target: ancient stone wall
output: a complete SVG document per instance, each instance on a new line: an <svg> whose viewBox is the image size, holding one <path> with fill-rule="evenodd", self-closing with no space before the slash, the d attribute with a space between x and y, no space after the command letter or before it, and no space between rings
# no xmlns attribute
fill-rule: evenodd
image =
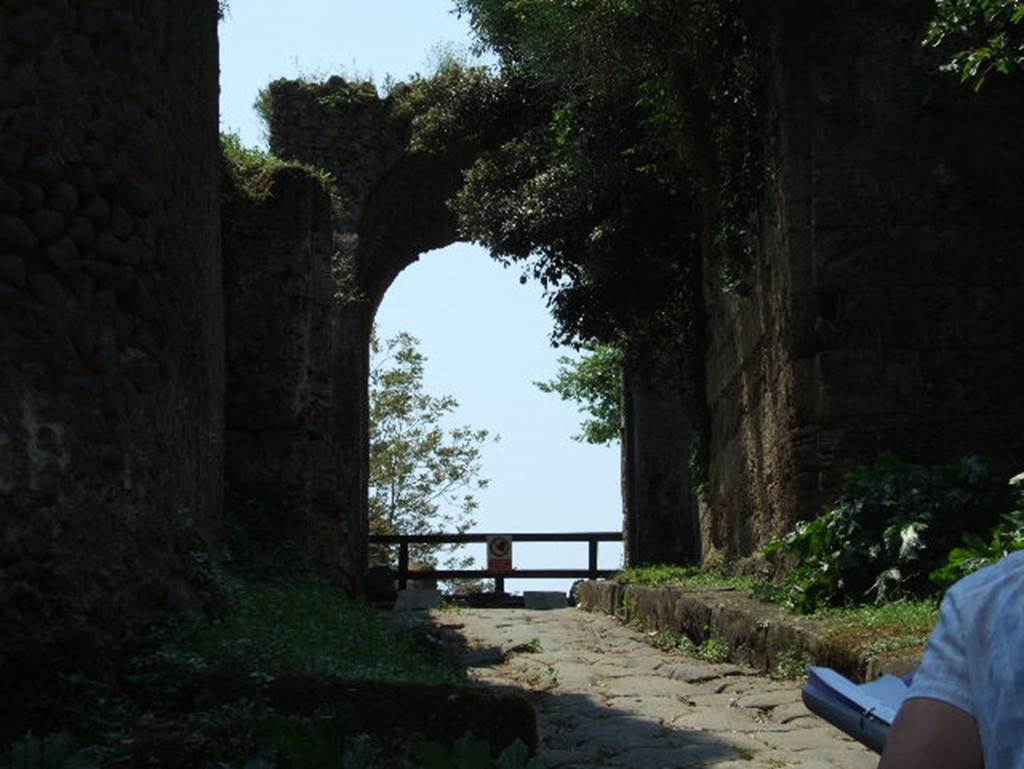
<svg viewBox="0 0 1024 769"><path fill-rule="evenodd" d="M229 517L254 545L281 553L283 568L294 569L293 558L304 553L322 564L340 566L344 542L337 491L338 475L330 428L330 382L333 232L330 197L319 178L299 166L278 165L269 174L263 196L247 195L230 177L226 179L222 214L226 329L226 492Z"/></svg>
<svg viewBox="0 0 1024 769"><path fill-rule="evenodd" d="M663 563L694 563L700 561L697 489L692 474L691 459L699 433L694 421L692 382L683 356L672 340L659 340L659 343L633 344L624 359L623 375L622 490L625 563L631 567Z"/></svg>
<svg viewBox="0 0 1024 769"><path fill-rule="evenodd" d="M62 665L97 666L124 640L127 630L169 603L188 608L198 600L189 583L191 556L216 527L221 516L223 421L223 345L217 197L217 5L215 0L39 0L0 0L0 522L0 684L5 705L17 705L15 678L37 691L46 673Z"/></svg>
<svg viewBox="0 0 1024 769"><path fill-rule="evenodd" d="M977 96L937 69L937 57L919 46L933 4L924 0L897 3L846 0L809 9L802 2L765 3L763 28L769 30L768 141L767 189L760 216L760 246L751 269L749 296L723 296L709 282L710 338L707 391L712 413L710 515L702 533L706 546L743 553L816 511L837 489L841 473L887 449L924 462L943 461L971 452L989 455L1001 470L1024 466L1024 313L1024 222L1019 215L1024 199L1024 95L1018 84L993 82ZM721 270L712 258L707 274Z"/></svg>
<svg viewBox="0 0 1024 769"><path fill-rule="evenodd" d="M367 562L368 396L369 340L376 309L396 276L424 252L448 245L456 240L455 220L446 203L462 183L462 172L476 156L477 149L470 141L433 154L409 151L409 120L394 108L401 89L381 98L372 85L349 83L335 76L321 85L279 80L268 87L270 147L277 156L324 169L333 176L335 260L342 270L348 301L337 303L332 320L331 430L338 456L345 548L343 562L360 575Z"/></svg>

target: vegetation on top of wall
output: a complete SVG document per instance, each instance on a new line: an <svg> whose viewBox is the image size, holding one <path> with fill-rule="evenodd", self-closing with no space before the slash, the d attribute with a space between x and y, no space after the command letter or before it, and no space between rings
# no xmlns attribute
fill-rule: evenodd
<svg viewBox="0 0 1024 769"><path fill-rule="evenodd" d="M922 652L925 644L939 618L939 601L935 598L903 599L875 605L851 606L823 609L814 614L815 618L822 621L825 627L825 634L831 645L848 649L869 658L877 658L896 654L905 655ZM805 673L806 666L800 672Z"/></svg>
<svg viewBox="0 0 1024 769"><path fill-rule="evenodd" d="M224 188L224 194L230 197L236 194L247 200L258 203L266 200L274 194L274 175L284 169L300 169L306 172L329 191L332 178L329 172L300 163L282 160L271 153L254 147L246 147L236 133L222 133L220 139L222 166L229 182Z"/></svg>
<svg viewBox="0 0 1024 769"><path fill-rule="evenodd" d="M1024 3L1019 0L937 0L936 13L924 41L925 45L953 50L943 68L960 76L961 80L979 90L991 75L1010 75L1024 73Z"/></svg>
<svg viewBox="0 0 1024 769"><path fill-rule="evenodd" d="M395 117L408 122L411 128L409 148L412 152L435 153L444 152L467 142L478 142L495 131L506 130L516 119L517 100L513 93L513 86L509 81L497 77L486 66L471 66L450 53L439 61L435 72L429 76L416 75L408 82L394 86L389 96Z"/></svg>
<svg viewBox="0 0 1024 769"><path fill-rule="evenodd" d="M524 278L534 278L544 285L559 326L557 336L561 342L612 341L618 333L685 336L692 286L703 281L698 268L704 224L710 224L716 246L727 258L729 286L738 286L750 254L750 225L759 188L761 154L757 134L758 55L739 2L724 0L682 4L665 0L626 0L554 4L540 0L461 0L459 9L468 13L481 44L500 56L502 76L529 100L516 136L483 156L469 172L465 189L453 202L464 236L486 244L502 263L521 265Z"/></svg>
<svg viewBox="0 0 1024 769"><path fill-rule="evenodd" d="M380 102L380 94L376 83L371 75L355 72L338 73L321 70L299 71L293 78L276 80L259 89L252 106L267 133L272 122L274 102L273 91L278 84L296 85L309 90L316 94L316 102L325 109L336 109L376 102ZM380 86L385 92L391 87L392 81L387 78Z"/></svg>
<svg viewBox="0 0 1024 769"><path fill-rule="evenodd" d="M657 587L664 586L674 586L695 589L710 587L730 586L742 589L751 589L756 581L752 576L732 574L726 569L703 568L695 566L679 566L660 564L650 566L620 570L615 576L615 580L621 584Z"/></svg>
<svg viewBox="0 0 1024 769"><path fill-rule="evenodd" d="M770 590L772 598L803 614L830 606L890 601L897 598L933 596L938 590L932 574L951 574L950 569L965 571L961 566L950 566L950 555L968 532L988 532L999 520L1000 511L1006 509L1006 491L994 482L983 459L971 456L937 467L916 466L890 454L883 454L873 466L860 466L845 477L839 498L820 517L798 524L794 530L765 548L764 553L790 569L779 585ZM1001 548L1007 543L1003 536L992 535L995 546ZM978 536L969 538L970 543L983 544ZM1020 532L1015 532L1010 539L1015 543ZM969 559L957 557L964 567Z"/></svg>

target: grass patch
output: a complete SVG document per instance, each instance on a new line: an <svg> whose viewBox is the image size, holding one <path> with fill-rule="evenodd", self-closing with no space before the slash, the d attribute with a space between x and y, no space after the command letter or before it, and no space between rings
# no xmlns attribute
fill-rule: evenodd
<svg viewBox="0 0 1024 769"><path fill-rule="evenodd" d="M282 685L301 694L317 681L405 681L430 684L467 682L464 670L452 662L431 636L431 626L396 627L386 622L367 605L347 599L339 587L314 577L265 583L217 573L228 607L221 619L179 617L151 630L144 647L126 662L117 679L98 681L79 674L67 677L45 722L26 723L37 735L52 730L75 735L61 738L69 747L88 746L88 755L100 766L134 765L187 767L242 766L255 759L292 767L342 766L342 757L368 751L365 741L356 732L350 704L339 701L304 709L276 704ZM25 752L35 745L23 736L15 746ZM0 766L6 751L0 745Z"/></svg>
<svg viewBox="0 0 1024 769"><path fill-rule="evenodd" d="M752 589L755 582L754 578L743 575L731 575L724 572L703 569L693 566L656 565L642 568L625 569L617 573L614 579L621 584L649 586L677 586L692 589L723 587L730 587L738 589Z"/></svg>
<svg viewBox="0 0 1024 769"><path fill-rule="evenodd" d="M254 675L271 676L281 673L334 676L347 678L409 680L433 683L465 681L464 672L441 658L426 653L422 641L423 629L412 628L400 631L384 623L372 608L363 603L347 599L338 587L312 579L300 582L256 583L229 577L223 581L231 610L221 621L186 621L168 625L162 633L157 654L201 667L216 666L251 669Z"/></svg>
<svg viewBox="0 0 1024 769"><path fill-rule="evenodd" d="M824 621L826 635L828 639L847 648L872 657L886 656L898 653L909 655L923 651L926 642L939 618L938 599L902 600L884 604L822 610L811 616Z"/></svg>

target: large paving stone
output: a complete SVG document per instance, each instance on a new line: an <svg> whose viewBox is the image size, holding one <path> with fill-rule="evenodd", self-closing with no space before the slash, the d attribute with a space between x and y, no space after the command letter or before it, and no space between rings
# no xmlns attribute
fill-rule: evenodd
<svg viewBox="0 0 1024 769"><path fill-rule="evenodd" d="M745 671L740 667L729 664L711 664L707 663L682 661L677 662L673 661L659 668L659 674L669 678L685 681L691 683L697 683L711 681L727 676L743 675Z"/></svg>
<svg viewBox="0 0 1024 769"><path fill-rule="evenodd" d="M651 696L636 697L632 696L625 696L621 697L612 697L605 700L605 706L626 713L652 718L662 722L667 722L679 716L680 703L677 697Z"/></svg>
<svg viewBox="0 0 1024 769"><path fill-rule="evenodd" d="M671 724L676 728L706 731L716 733L741 733L752 734L766 732L785 732L791 730L790 726L768 722L759 722L752 719L749 714L739 709L705 708L692 708L689 712L674 719Z"/></svg>
<svg viewBox="0 0 1024 769"><path fill-rule="evenodd" d="M692 686L669 679L643 675L631 676L627 675L604 679L595 678L594 683L602 692L612 697L631 696L635 697L656 696L668 697L685 696L692 690Z"/></svg>
<svg viewBox="0 0 1024 769"><path fill-rule="evenodd" d="M772 710L782 705L789 705L800 699L799 693L791 689L783 689L771 691L751 693L740 697L736 700L736 704L741 707L765 710Z"/></svg>

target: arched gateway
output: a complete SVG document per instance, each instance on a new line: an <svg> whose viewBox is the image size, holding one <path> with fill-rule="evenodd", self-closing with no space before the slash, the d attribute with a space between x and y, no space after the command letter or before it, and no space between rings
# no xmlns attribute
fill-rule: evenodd
<svg viewBox="0 0 1024 769"><path fill-rule="evenodd" d="M273 154L329 172L330 201L313 201L316 193L304 187L297 200L295 180L257 210L246 217L226 213L225 238L227 306L229 333L229 369L227 471L230 495L233 477L241 487L255 480L291 498L279 512L292 518L287 536L300 538L303 548L340 568L355 589L366 565L368 446L367 376L369 342L375 311L394 278L421 254L457 241L456 222L446 203L461 187L463 173L489 144L500 140L511 122L489 118L490 129L445 141L443 151L410 151L411 119L401 100L409 94L404 85L382 98L371 84L353 84L335 76L319 84L280 80L269 85L264 99ZM632 562L655 546L642 560L692 560L697 538L687 465L670 452L664 471L639 440L627 441L625 496L627 551ZM262 335L250 335L244 319L256 314L250 302L239 300L239 288L255 275L266 287L252 298L278 297L287 318L280 328L292 328L287 344L270 344ZM254 423L247 391L255 380L252 370L261 368L282 366L285 384L271 413L294 415L284 432ZM628 392L627 411L638 426L652 394L665 414L686 396L676 387L649 393L634 379ZM642 476L659 503L682 499L688 515L651 516L635 481ZM311 275L297 307L285 308L280 287L303 273ZM292 228L290 239L265 236L275 221ZM690 441L678 418L665 427L676 439ZM279 251L283 247L312 263L291 265ZM287 347L292 353L268 362L266 351ZM647 529L637 522L649 518L651 537L629 537ZM330 284L338 295L329 303L324 294ZM266 382L259 384L259 397L266 403ZM326 281L327 263L334 272L334 281Z"/></svg>

